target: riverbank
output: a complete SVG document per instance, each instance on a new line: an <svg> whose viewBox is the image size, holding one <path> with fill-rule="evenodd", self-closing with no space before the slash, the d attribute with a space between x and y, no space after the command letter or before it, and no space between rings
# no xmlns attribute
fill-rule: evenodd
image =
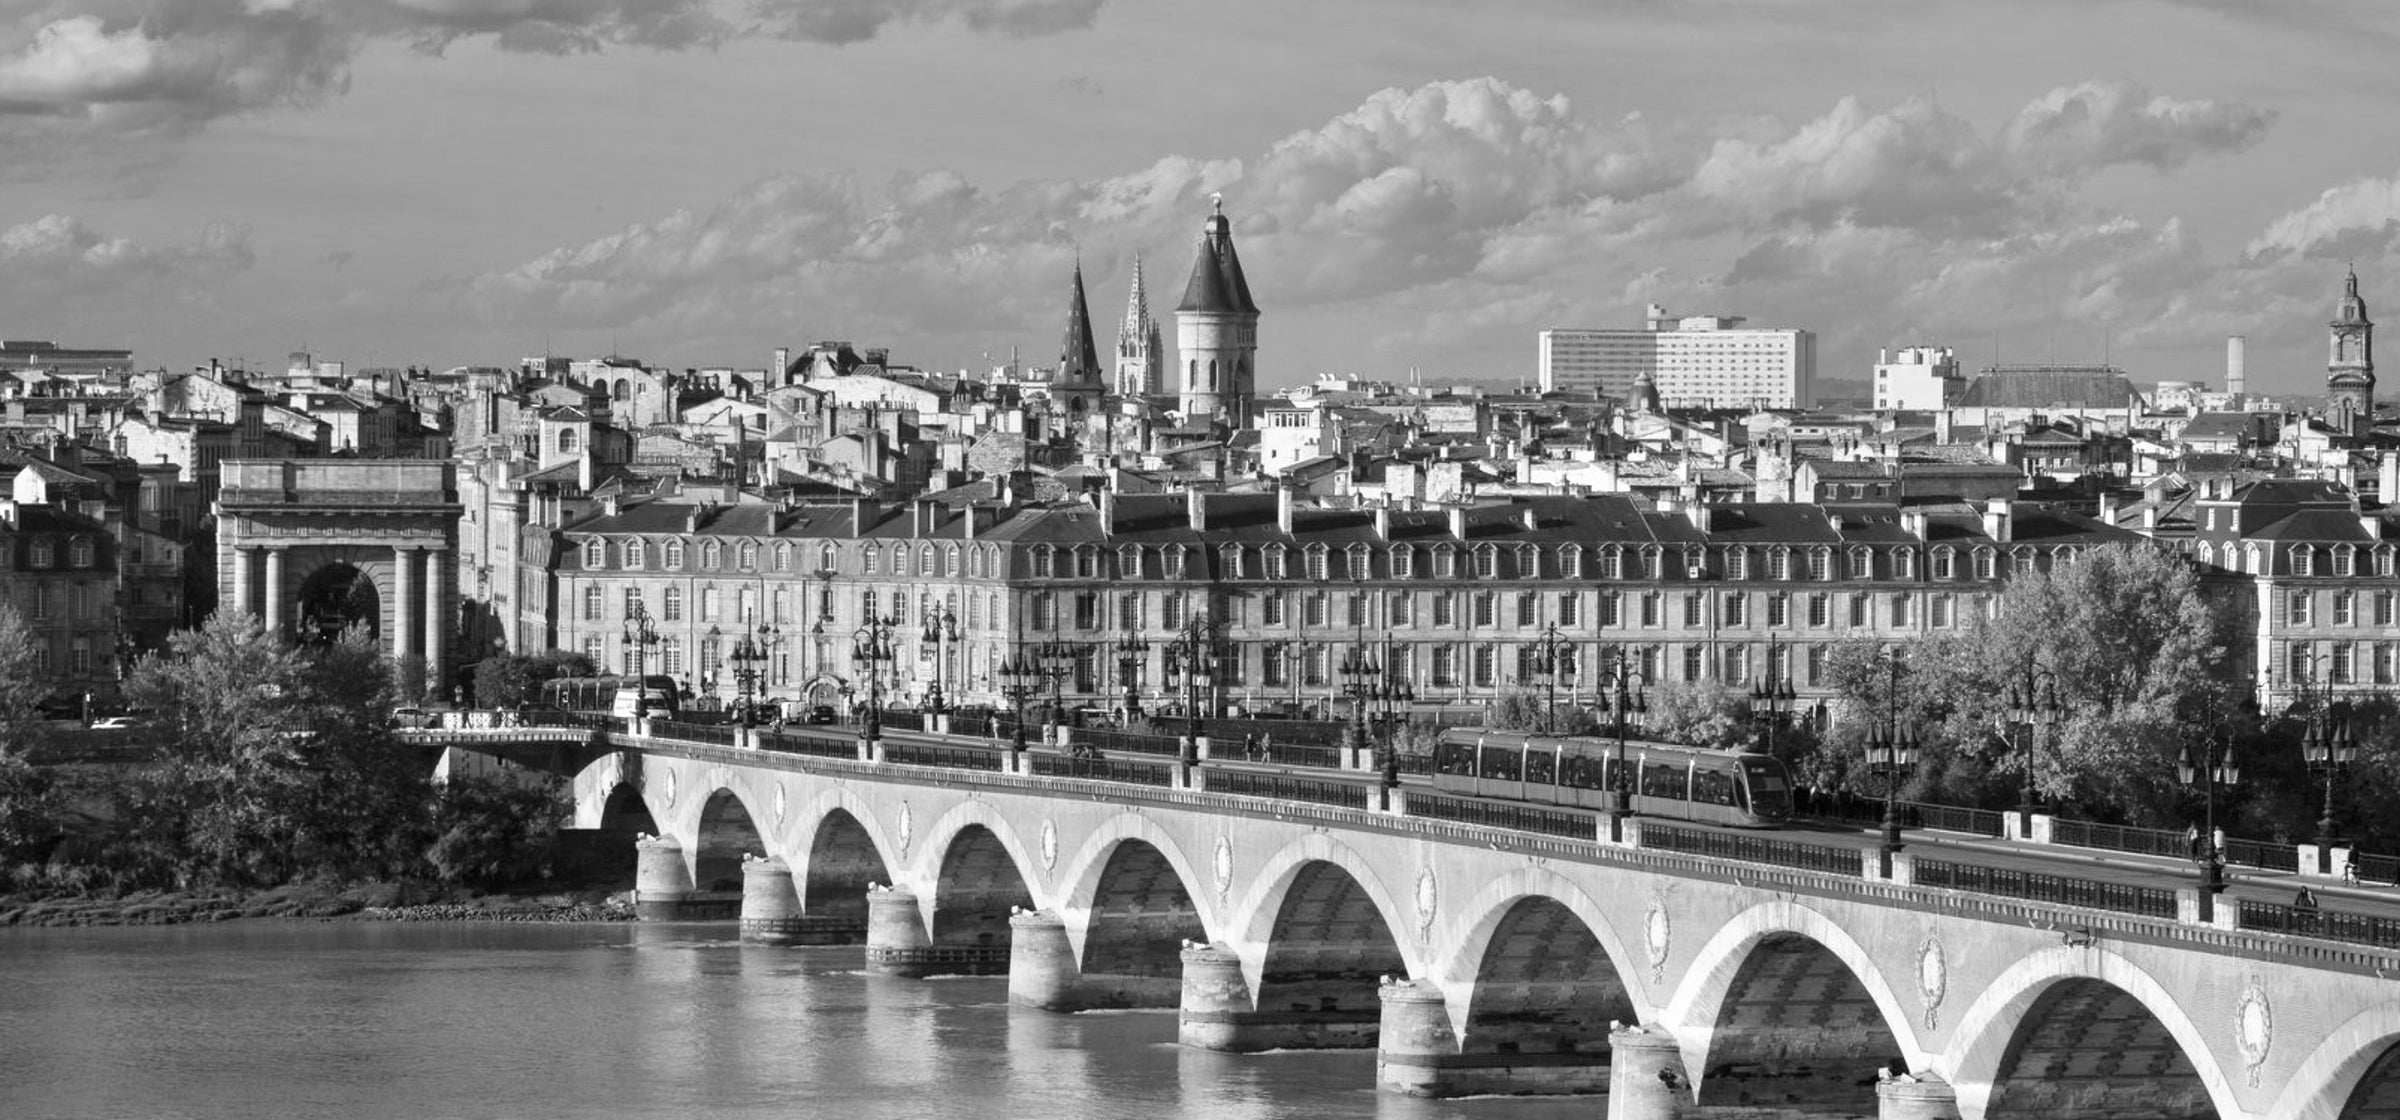
<svg viewBox="0 0 2400 1120"><path fill-rule="evenodd" d="M430 889L418 884L373 883L360 885L298 884L261 891L133 892L121 896L73 895L22 896L0 895L0 928L202 924L243 919L344 920L420 922L492 921L511 922L601 922L634 920L630 892L532 890L486 894Z"/></svg>

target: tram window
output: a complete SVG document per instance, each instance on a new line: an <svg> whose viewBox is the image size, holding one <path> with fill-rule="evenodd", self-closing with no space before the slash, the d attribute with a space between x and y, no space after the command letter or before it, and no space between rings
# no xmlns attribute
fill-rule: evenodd
<svg viewBox="0 0 2400 1120"><path fill-rule="evenodd" d="M1482 770L1480 776L1486 779L1510 781L1517 780L1521 777L1521 762L1518 749L1502 748L1485 748L1482 752Z"/></svg>
<svg viewBox="0 0 2400 1120"><path fill-rule="evenodd" d="M1693 800L1704 804L1727 805L1733 804L1731 775L1722 771L1702 769L1693 775Z"/></svg>
<svg viewBox="0 0 2400 1120"><path fill-rule="evenodd" d="M1525 770L1525 780L1531 783L1547 785L1555 784L1557 761L1554 755L1548 751L1536 749L1528 752Z"/></svg>
<svg viewBox="0 0 2400 1120"><path fill-rule="evenodd" d="M1642 795L1646 797L1682 800L1688 799L1687 771L1683 766L1667 763L1645 764L1640 771Z"/></svg>
<svg viewBox="0 0 2400 1120"><path fill-rule="evenodd" d="M1458 744L1441 744L1437 752L1437 766L1441 773L1457 776L1473 775L1474 770L1474 748Z"/></svg>
<svg viewBox="0 0 2400 1120"><path fill-rule="evenodd" d="M1560 784L1573 788L1584 789L1605 789L1603 758L1570 754L1560 761Z"/></svg>

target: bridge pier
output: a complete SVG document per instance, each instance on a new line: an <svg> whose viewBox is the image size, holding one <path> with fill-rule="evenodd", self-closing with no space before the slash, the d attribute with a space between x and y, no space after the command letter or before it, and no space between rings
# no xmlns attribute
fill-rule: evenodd
<svg viewBox="0 0 2400 1120"><path fill-rule="evenodd" d="M1881 1080L1877 1086L1879 1120L1961 1120L1962 1115L1954 1088L1930 1072L1912 1075L1905 1074Z"/></svg>
<svg viewBox="0 0 2400 1120"><path fill-rule="evenodd" d="M636 916L642 921L668 921L683 918L686 905L693 892L693 882L681 844L669 837L653 836L636 839L637 861L635 884Z"/></svg>
<svg viewBox="0 0 2400 1120"><path fill-rule="evenodd" d="M797 944L801 939L801 906L789 866L780 859L746 859L742 865L743 887L740 917L741 938L745 941L782 945Z"/></svg>
<svg viewBox="0 0 2400 1120"><path fill-rule="evenodd" d="M1179 1042L1196 1048L1233 1052L1254 1052L1277 1049L1328 1049L1374 1047L1381 1014L1333 1006L1336 997L1317 995L1319 1006L1273 1010L1258 1007L1243 972L1240 954L1220 943L1186 946L1182 953L1183 971L1179 1012Z"/></svg>
<svg viewBox="0 0 2400 1120"><path fill-rule="evenodd" d="M1377 1038L1379 1088L1412 1096L1441 1097L1498 1094L1571 1094L1603 1092L1607 1089L1611 1056L1606 1046L1582 1047L1570 1028L1548 1019L1527 1023L1523 1029L1486 1029L1470 1049L1462 1046L1451 1026L1446 1000L1439 988L1429 982L1398 980L1380 986L1381 1016Z"/></svg>
<svg viewBox="0 0 2400 1120"><path fill-rule="evenodd" d="M1673 1036L1660 1027L1627 1026L1611 1031L1607 1120L1669 1120L1695 1110L1690 1080L1685 1070L1679 1046Z"/></svg>
<svg viewBox="0 0 2400 1120"><path fill-rule="evenodd" d="M1009 999L1012 1004L1052 1011L1075 1011L1088 1007L1080 991L1080 969L1062 919L1048 910L1019 911L1010 917Z"/></svg>
<svg viewBox="0 0 2400 1120"><path fill-rule="evenodd" d="M900 887L878 888L870 885L867 896L866 965L870 973L920 978L932 972L931 942L915 893Z"/></svg>

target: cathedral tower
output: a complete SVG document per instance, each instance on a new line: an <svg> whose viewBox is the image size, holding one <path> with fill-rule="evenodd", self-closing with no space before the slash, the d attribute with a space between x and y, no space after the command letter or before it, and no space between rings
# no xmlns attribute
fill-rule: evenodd
<svg viewBox="0 0 2400 1120"><path fill-rule="evenodd" d="M1191 278L1176 313L1179 358L1182 363L1178 402L1187 422L1221 417L1236 429L1248 425L1256 395L1255 362L1258 308L1253 302L1218 197L1206 222Z"/></svg>
<svg viewBox="0 0 2400 1120"><path fill-rule="evenodd" d="M1051 385L1053 401L1070 416L1080 417L1088 413L1096 406L1105 387L1099 366L1079 259L1072 276L1069 313L1058 366Z"/></svg>
<svg viewBox="0 0 2400 1120"><path fill-rule="evenodd" d="M1164 356L1161 331L1149 308L1141 259L1138 252L1134 259L1134 268L1126 315L1119 331L1113 391L1120 397L1145 397L1160 392L1159 372Z"/></svg>
<svg viewBox="0 0 2400 1120"><path fill-rule="evenodd" d="M2354 268L2349 274L2336 318L2330 325L2330 348L2327 384L2328 422L2342 431L2360 435L2373 428L2373 394L2375 382L2372 358L2372 325L2359 290Z"/></svg>

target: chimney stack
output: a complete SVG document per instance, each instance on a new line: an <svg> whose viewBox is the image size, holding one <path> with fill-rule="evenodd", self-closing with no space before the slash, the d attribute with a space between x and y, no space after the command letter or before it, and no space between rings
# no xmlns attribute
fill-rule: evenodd
<svg viewBox="0 0 2400 1120"><path fill-rule="evenodd" d="M1293 533L1295 516L1293 492L1289 486L1279 485L1276 490L1279 531L1287 536Z"/></svg>
<svg viewBox="0 0 2400 1120"><path fill-rule="evenodd" d="M1194 533L1206 532L1207 526L1205 494L1197 489L1187 489L1185 493L1186 499L1188 528Z"/></svg>
<svg viewBox="0 0 2400 1120"><path fill-rule="evenodd" d="M2006 544L2012 540L2013 518L2013 499L1996 497L1987 500L1982 517L1984 534L1997 543Z"/></svg>
<svg viewBox="0 0 2400 1120"><path fill-rule="evenodd" d="M1468 510L1462 505L1452 505L1447 510L1450 534L1456 540L1463 542L1468 538Z"/></svg>
<svg viewBox="0 0 2400 1120"><path fill-rule="evenodd" d="M1374 523L1376 535L1379 540L1387 541L1391 539L1390 509L1388 505L1379 505L1374 508Z"/></svg>

